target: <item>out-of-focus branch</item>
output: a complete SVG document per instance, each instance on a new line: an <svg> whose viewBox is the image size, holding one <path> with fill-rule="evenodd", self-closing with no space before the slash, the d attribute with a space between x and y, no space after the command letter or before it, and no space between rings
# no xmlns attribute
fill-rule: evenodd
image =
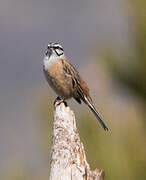
<svg viewBox="0 0 146 180"><path fill-rule="evenodd" d="M91 171L88 162L87 164L84 148L79 136L76 126L75 116L72 110L68 107L66 105L62 100L57 100L55 103L54 121L53 126L53 135L51 151L50 168L50 180L103 180L104 178L104 174L103 170L96 169L95 171Z"/></svg>

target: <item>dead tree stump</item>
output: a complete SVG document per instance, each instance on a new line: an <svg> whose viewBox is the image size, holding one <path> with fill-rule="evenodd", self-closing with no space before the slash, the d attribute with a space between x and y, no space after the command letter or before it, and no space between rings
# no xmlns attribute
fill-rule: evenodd
<svg viewBox="0 0 146 180"><path fill-rule="evenodd" d="M103 180L104 178L104 171L102 170L96 169L93 171L91 171L88 162L87 164L84 148L79 136L76 125L75 116L73 112L63 101L59 100L57 100L54 105L55 107L54 115L53 130L52 145L51 149L50 168L50 180Z"/></svg>

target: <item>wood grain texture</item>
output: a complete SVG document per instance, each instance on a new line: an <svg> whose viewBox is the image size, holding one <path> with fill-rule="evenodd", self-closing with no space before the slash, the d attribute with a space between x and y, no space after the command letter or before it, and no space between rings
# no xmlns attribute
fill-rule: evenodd
<svg viewBox="0 0 146 180"><path fill-rule="evenodd" d="M104 178L104 174L103 170L96 169L96 170L92 171L91 172L90 167L86 160L85 152L84 149L83 144L80 140L79 134L77 130L75 118L73 111L68 107L66 107L62 100L58 100L55 104L54 118L53 129L53 133L50 163L50 180L103 180Z"/></svg>

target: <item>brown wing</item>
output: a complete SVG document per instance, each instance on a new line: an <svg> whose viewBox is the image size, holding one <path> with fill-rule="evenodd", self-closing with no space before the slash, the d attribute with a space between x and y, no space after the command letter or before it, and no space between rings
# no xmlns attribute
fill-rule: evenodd
<svg viewBox="0 0 146 180"><path fill-rule="evenodd" d="M92 101L92 100L89 93L89 89L85 81L79 76L79 84L81 91L80 89L81 93L83 91L84 94L91 103Z"/></svg>
<svg viewBox="0 0 146 180"><path fill-rule="evenodd" d="M72 80L72 89L74 89L73 97L77 100L77 102L81 103L81 100L83 100L85 104L89 105L88 106L94 114L104 129L104 130L108 130L108 129L103 120L95 108L92 103L92 100L89 94L89 90L87 85L83 79L81 77L77 71L73 66L68 60L62 60L63 65L63 69L66 75L67 75L68 77L69 75Z"/></svg>
<svg viewBox="0 0 146 180"><path fill-rule="evenodd" d="M74 97L80 104L82 99L86 104L85 97L91 102L92 102L92 100L89 94L89 89L87 85L83 79L81 77L78 72L73 66L67 59L63 60L65 59L62 59L63 67L63 69L67 75L71 76L72 80L72 87L74 90Z"/></svg>

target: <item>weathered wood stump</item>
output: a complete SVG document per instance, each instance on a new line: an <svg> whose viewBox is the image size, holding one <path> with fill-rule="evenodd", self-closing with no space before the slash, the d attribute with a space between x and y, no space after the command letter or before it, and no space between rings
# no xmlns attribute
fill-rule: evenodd
<svg viewBox="0 0 146 180"><path fill-rule="evenodd" d="M54 104L55 108L54 114L53 131L53 135L51 151L50 168L50 180L103 180L104 178L104 172L103 170L95 169L94 171L90 170L89 164L87 163L84 148L82 143L80 140L79 134L77 130L75 116L72 110L61 100L57 100Z"/></svg>

